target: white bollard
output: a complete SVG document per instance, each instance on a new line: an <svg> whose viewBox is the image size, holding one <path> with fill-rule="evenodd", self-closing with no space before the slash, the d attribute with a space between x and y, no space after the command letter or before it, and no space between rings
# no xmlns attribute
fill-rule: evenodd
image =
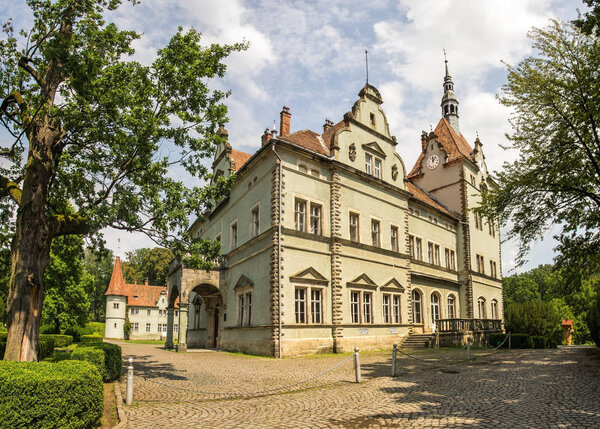
<svg viewBox="0 0 600 429"><path fill-rule="evenodd" d="M397 344L393 344L392 363L392 377L395 377L396 375L396 366L397 348Z"/></svg>
<svg viewBox="0 0 600 429"><path fill-rule="evenodd" d="M132 405L133 399L133 358L129 358L128 361L129 365L127 368L127 379L126 400L126 404L128 405Z"/></svg>
<svg viewBox="0 0 600 429"><path fill-rule="evenodd" d="M356 383L360 383L361 381L361 372L359 354L359 349L355 347L354 359L355 367L355 371Z"/></svg>

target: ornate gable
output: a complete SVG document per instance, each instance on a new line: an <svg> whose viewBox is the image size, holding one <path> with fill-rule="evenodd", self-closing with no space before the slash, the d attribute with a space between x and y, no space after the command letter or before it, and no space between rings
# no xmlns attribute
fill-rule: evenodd
<svg viewBox="0 0 600 429"><path fill-rule="evenodd" d="M317 284L326 286L330 282L313 267L308 268L291 276L290 275L290 280L296 283Z"/></svg>
<svg viewBox="0 0 600 429"><path fill-rule="evenodd" d="M396 292L404 292L404 288L401 284L396 278L392 278L386 283L381 287L381 290Z"/></svg>
<svg viewBox="0 0 600 429"><path fill-rule="evenodd" d="M350 282L346 283L350 287L356 287L363 288L376 289L377 285L364 273L363 273L355 279Z"/></svg>
<svg viewBox="0 0 600 429"><path fill-rule="evenodd" d="M383 158L385 158L386 154L382 148L374 141L373 142L364 144L362 145L363 149L370 151L374 153Z"/></svg>
<svg viewBox="0 0 600 429"><path fill-rule="evenodd" d="M234 290L238 290L246 288L249 288L254 286L254 282L246 276L242 275L239 279L234 287Z"/></svg>

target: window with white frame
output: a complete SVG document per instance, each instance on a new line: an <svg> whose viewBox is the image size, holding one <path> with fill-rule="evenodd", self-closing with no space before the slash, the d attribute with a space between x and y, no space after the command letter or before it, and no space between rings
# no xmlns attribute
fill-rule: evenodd
<svg viewBox="0 0 600 429"><path fill-rule="evenodd" d="M162 332L166 333L167 331L168 324L167 326L167 324L163 324Z"/></svg>
<svg viewBox="0 0 600 429"><path fill-rule="evenodd" d="M374 176L379 179L381 179L382 175L382 162L380 159L376 158L374 158Z"/></svg>
<svg viewBox="0 0 600 429"><path fill-rule="evenodd" d="M391 249L392 251L397 252L399 251L398 229L399 228L395 226L391 226L390 229Z"/></svg>
<svg viewBox="0 0 600 429"><path fill-rule="evenodd" d="M295 288L295 313L296 323L307 323L307 319L306 315L307 311L307 299L306 294L307 290L304 288Z"/></svg>
<svg viewBox="0 0 600 429"><path fill-rule="evenodd" d="M174 324L173 327L173 333L178 333L178 324Z"/></svg>
<svg viewBox="0 0 600 429"><path fill-rule="evenodd" d="M456 268L455 263L455 251L451 249L446 248L445 250L445 254L446 268L453 270L457 269Z"/></svg>
<svg viewBox="0 0 600 429"><path fill-rule="evenodd" d="M495 224L493 219L489 219L488 221L489 233L492 237L495 237Z"/></svg>
<svg viewBox="0 0 600 429"><path fill-rule="evenodd" d="M376 247L380 247L381 242L380 241L380 222L377 220L372 219L371 222L371 231L372 245Z"/></svg>
<svg viewBox="0 0 600 429"><path fill-rule="evenodd" d="M485 298L481 297L478 300L478 311L479 319L486 319L486 303Z"/></svg>
<svg viewBox="0 0 600 429"><path fill-rule="evenodd" d="M251 237L256 237L259 233L259 207L257 206L251 210Z"/></svg>
<svg viewBox="0 0 600 429"><path fill-rule="evenodd" d="M311 300L310 313L311 323L315 324L319 324L323 323L323 296L322 289L311 288L310 291L311 296Z"/></svg>
<svg viewBox="0 0 600 429"><path fill-rule="evenodd" d="M387 323L391 323L391 297L389 294L385 294L383 295L382 296L382 306L383 322L387 324Z"/></svg>
<svg viewBox="0 0 600 429"><path fill-rule="evenodd" d="M428 243L428 262L431 264L435 263L434 262L434 247L433 243L429 242Z"/></svg>
<svg viewBox="0 0 600 429"><path fill-rule="evenodd" d="M151 316L151 311L149 308L147 311L147 316Z"/></svg>
<svg viewBox="0 0 600 429"><path fill-rule="evenodd" d="M415 237L414 237L411 235L409 235L409 254L411 258L415 258Z"/></svg>
<svg viewBox="0 0 600 429"><path fill-rule="evenodd" d="M491 261L490 259L490 275L495 278L497 278L497 266L495 261Z"/></svg>
<svg viewBox="0 0 600 429"><path fill-rule="evenodd" d="M133 325L133 330L134 332L138 332L139 330L139 324L138 322L134 322Z"/></svg>
<svg viewBox="0 0 600 429"><path fill-rule="evenodd" d="M491 302L491 318L494 319L499 319L498 314L498 304L497 300L493 299Z"/></svg>
<svg viewBox="0 0 600 429"><path fill-rule="evenodd" d="M373 323L373 311L372 300L373 294L370 292L362 292L363 304L363 323L368 324Z"/></svg>
<svg viewBox="0 0 600 429"><path fill-rule="evenodd" d="M484 257L481 255L476 254L477 268L477 272L481 274L485 274L485 270Z"/></svg>
<svg viewBox="0 0 600 429"><path fill-rule="evenodd" d="M349 227L350 239L355 242L359 242L359 215L358 213L350 212L349 215Z"/></svg>
<svg viewBox="0 0 600 429"><path fill-rule="evenodd" d="M422 315L422 303L421 294L416 290L412 290L412 304L413 310L412 314L413 318L413 323L419 324L423 324Z"/></svg>
<svg viewBox="0 0 600 429"><path fill-rule="evenodd" d="M251 318L252 296L252 291L246 291L239 293L238 298L238 326L250 326Z"/></svg>
<svg viewBox="0 0 600 429"><path fill-rule="evenodd" d="M392 305L393 323L397 324L401 323L401 304L400 295L398 295L394 294L393 296L392 294Z"/></svg>
<svg viewBox="0 0 600 429"><path fill-rule="evenodd" d="M162 324L160 323L159 322L157 332L160 333L162 332Z"/></svg>
<svg viewBox="0 0 600 429"><path fill-rule="evenodd" d="M452 319L456 317L456 304L455 299L453 295L449 295L447 299L447 309L448 319Z"/></svg>
<svg viewBox="0 0 600 429"><path fill-rule="evenodd" d="M415 248L416 254L415 259L422 261L423 259L422 243L422 239L420 238L415 238Z"/></svg>
<svg viewBox="0 0 600 429"><path fill-rule="evenodd" d="M306 230L306 208L307 204L305 200L297 199L295 201L295 230L305 232Z"/></svg>
<svg viewBox="0 0 600 429"><path fill-rule="evenodd" d="M351 319L352 323L371 324L373 323L373 293L368 291L364 291L350 290L350 301Z"/></svg>
<svg viewBox="0 0 600 429"><path fill-rule="evenodd" d="M295 317L296 323L303 324L301 323L323 324L323 293L322 288L316 287L295 287Z"/></svg>
<svg viewBox="0 0 600 429"><path fill-rule="evenodd" d="M151 323L146 323L146 324L145 328L146 332L151 332Z"/></svg>
<svg viewBox="0 0 600 429"><path fill-rule="evenodd" d="M130 311L130 314L133 315L138 315L139 313L139 309L135 308L136 309L132 308Z"/></svg>
<svg viewBox="0 0 600 429"><path fill-rule="evenodd" d="M372 165L373 159L372 155L368 154L365 154L365 172L370 175L372 175Z"/></svg>
<svg viewBox="0 0 600 429"><path fill-rule="evenodd" d="M237 221L233 223L232 222L230 229L230 247L232 250L238 247L238 226Z"/></svg>
<svg viewBox="0 0 600 429"><path fill-rule="evenodd" d="M440 319L440 299L438 294L436 293L432 293L430 297L431 313L431 324L436 323L438 322L436 321Z"/></svg>
<svg viewBox="0 0 600 429"><path fill-rule="evenodd" d="M351 291L350 294L350 302L351 322L354 323L360 323L360 292L356 291Z"/></svg>
<svg viewBox="0 0 600 429"><path fill-rule="evenodd" d="M322 206L318 204L311 202L310 207L310 233L317 235L322 235Z"/></svg>
<svg viewBox="0 0 600 429"><path fill-rule="evenodd" d="M441 265L440 260L440 246L436 244L434 244L434 264L439 266Z"/></svg>

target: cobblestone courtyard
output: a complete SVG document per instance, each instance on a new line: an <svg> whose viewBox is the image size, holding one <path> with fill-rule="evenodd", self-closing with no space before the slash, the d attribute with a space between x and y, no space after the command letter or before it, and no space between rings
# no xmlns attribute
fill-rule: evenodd
<svg viewBox="0 0 600 429"><path fill-rule="evenodd" d="M348 355L335 355L287 358L281 360L214 352L177 353L163 350L157 345L122 344L124 358L133 357L136 370L134 406L122 406L128 422L121 426L134 428L185 427L261 427L265 428L300 427L357 427L490 427L540 428L551 427L600 428L600 352L591 348L560 348L556 350L486 351L475 351L471 362L466 361L466 350L428 350L411 352L426 362L398 354L398 377L391 378L391 352L361 353L363 383L355 384L353 362L351 358L336 369L309 383L295 386L300 390L282 389L284 393L255 397L258 392L296 384L324 371L342 361ZM120 389L125 398L125 376Z"/></svg>

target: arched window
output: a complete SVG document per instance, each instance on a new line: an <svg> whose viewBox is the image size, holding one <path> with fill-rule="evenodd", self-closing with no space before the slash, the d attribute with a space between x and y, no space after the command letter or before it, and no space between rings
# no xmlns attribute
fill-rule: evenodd
<svg viewBox="0 0 600 429"><path fill-rule="evenodd" d="M449 295L447 299L447 305L448 309L447 312L447 316L450 320L456 317L456 306L455 299L453 295Z"/></svg>
<svg viewBox="0 0 600 429"><path fill-rule="evenodd" d="M454 113L454 105L450 105L450 112L453 113Z"/></svg>
<svg viewBox="0 0 600 429"><path fill-rule="evenodd" d="M431 324L436 323L436 320L440 319L440 302L439 295L435 293L432 293L430 298L431 304Z"/></svg>
<svg viewBox="0 0 600 429"><path fill-rule="evenodd" d="M498 314L498 303L496 299L493 299L491 302L491 318L494 319L499 319Z"/></svg>
<svg viewBox="0 0 600 429"><path fill-rule="evenodd" d="M413 323L417 323L419 324L423 323L422 320L422 310L421 295L417 290L413 290L412 292L413 318Z"/></svg>
<svg viewBox="0 0 600 429"><path fill-rule="evenodd" d="M485 298L481 297L478 300L478 311L479 319L486 319L486 303Z"/></svg>
<svg viewBox="0 0 600 429"><path fill-rule="evenodd" d="M445 108L445 114L447 115L449 112L448 105L446 105Z"/></svg>

